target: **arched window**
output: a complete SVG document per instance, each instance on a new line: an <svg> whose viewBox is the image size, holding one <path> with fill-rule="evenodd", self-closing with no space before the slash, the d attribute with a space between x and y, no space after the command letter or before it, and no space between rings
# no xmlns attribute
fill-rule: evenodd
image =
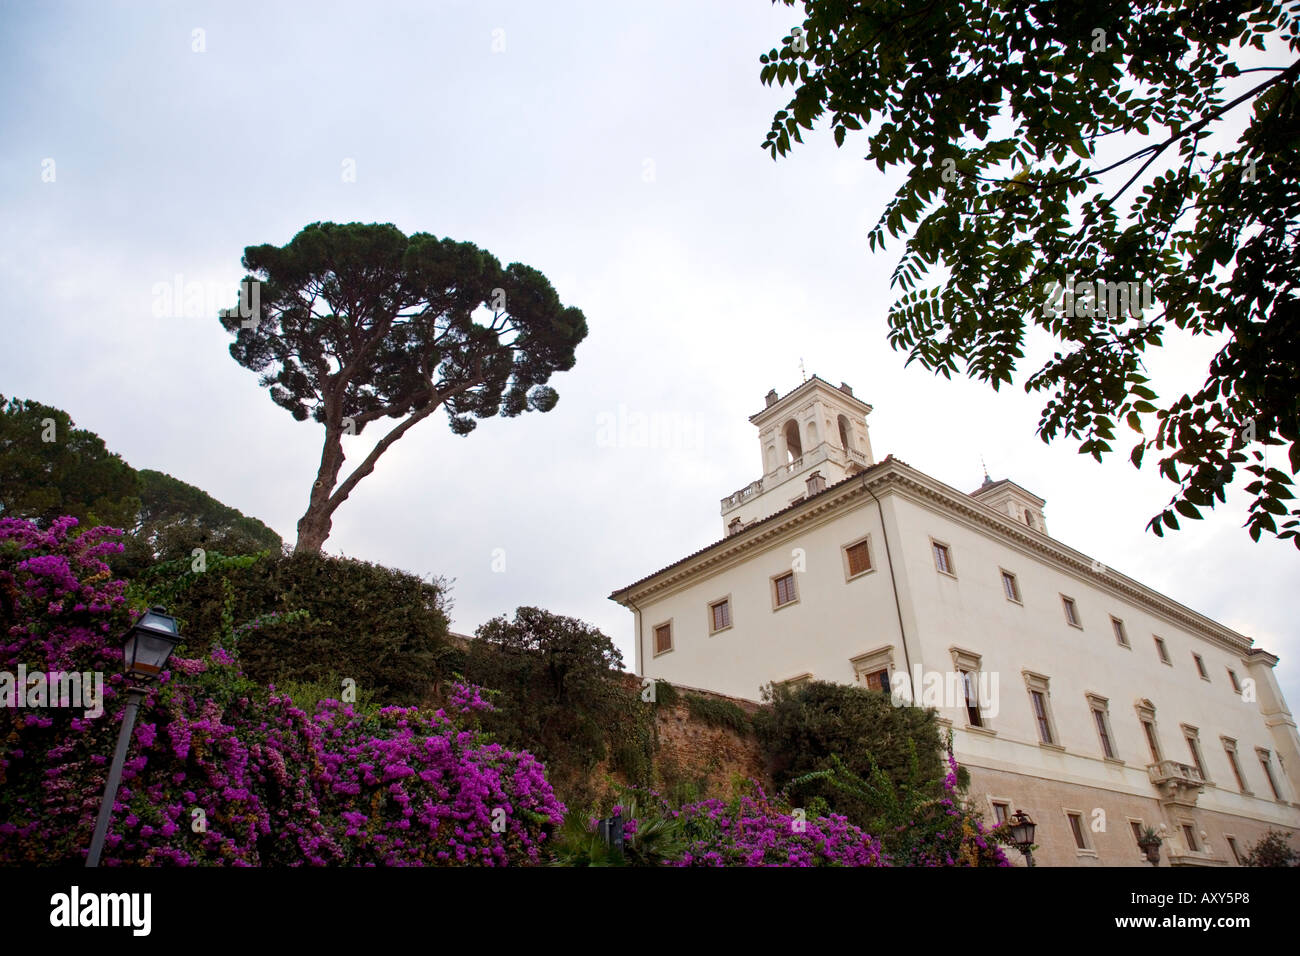
<svg viewBox="0 0 1300 956"><path fill-rule="evenodd" d="M851 431L851 426L846 416L840 415L838 418L838 426L840 439L842 447L845 451L852 450Z"/></svg>
<svg viewBox="0 0 1300 956"><path fill-rule="evenodd" d="M797 422L791 420L786 423L784 428L784 432L787 448L787 461L791 462L798 458L802 457L802 447L800 437L800 431Z"/></svg>
<svg viewBox="0 0 1300 956"><path fill-rule="evenodd" d="M806 443L810 449L816 447L819 443L817 432L817 424L815 420L810 420L807 424L805 431L806 433Z"/></svg>

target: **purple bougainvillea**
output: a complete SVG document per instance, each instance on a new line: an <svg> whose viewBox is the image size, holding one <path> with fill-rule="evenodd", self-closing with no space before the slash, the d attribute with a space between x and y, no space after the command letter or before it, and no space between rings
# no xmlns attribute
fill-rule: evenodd
<svg viewBox="0 0 1300 956"><path fill-rule="evenodd" d="M284 696L253 685L238 672L237 654L217 643L199 650L206 638L187 634L188 644L143 701L102 861L103 865L503 865L544 861L546 834L565 814L535 757L490 743L443 712L387 707L376 717L359 715L349 705L327 700L310 716ZM100 527L75 537L76 520L63 517L45 531L18 519L0 519L0 672L78 670L103 674L104 714L94 719L78 708L0 708L0 864L66 864L84 861L121 717L122 655L116 640L129 623L124 582L113 579L102 557L120 550L121 531ZM477 687L457 685L451 708L473 712L489 707Z"/></svg>

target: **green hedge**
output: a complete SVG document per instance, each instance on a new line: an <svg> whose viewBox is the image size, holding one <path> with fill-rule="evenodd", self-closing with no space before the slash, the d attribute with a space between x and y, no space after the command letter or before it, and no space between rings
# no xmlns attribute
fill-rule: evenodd
<svg viewBox="0 0 1300 956"><path fill-rule="evenodd" d="M415 575L366 562L311 554L268 554L232 559L209 553L205 570L196 572L187 558L152 567L132 581L132 593L151 604L161 604L178 617L187 646L205 647L220 635L235 634L242 666L250 678L262 683L311 683L345 677L356 681L357 690L384 704L418 704L427 700L445 657L454 653L447 645L447 585L443 579L425 580Z"/></svg>

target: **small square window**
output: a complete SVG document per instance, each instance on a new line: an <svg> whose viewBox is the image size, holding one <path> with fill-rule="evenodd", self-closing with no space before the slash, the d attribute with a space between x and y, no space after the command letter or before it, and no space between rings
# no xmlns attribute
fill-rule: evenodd
<svg viewBox="0 0 1300 956"><path fill-rule="evenodd" d="M1204 663L1203 658L1198 654L1193 653L1194 659L1199 676L1203 679L1208 681L1209 679Z"/></svg>
<svg viewBox="0 0 1300 956"><path fill-rule="evenodd" d="M1129 641L1122 620L1112 616L1111 620L1118 645L1125 647L1129 647Z"/></svg>
<svg viewBox="0 0 1300 956"><path fill-rule="evenodd" d="M872 569L871 557L869 547L869 541L864 540L848 546L844 550L846 555L848 576L853 577L864 573Z"/></svg>
<svg viewBox="0 0 1300 956"><path fill-rule="evenodd" d="M1007 600L1017 603L1022 603L1018 586L1017 576L1012 573L1002 570L1001 574L1004 591Z"/></svg>
<svg viewBox="0 0 1300 956"><path fill-rule="evenodd" d="M731 619L729 599L723 599L709 605L711 633L715 633L731 626Z"/></svg>
<svg viewBox="0 0 1300 956"><path fill-rule="evenodd" d="M1062 595L1063 606L1066 620L1069 625L1076 627L1081 627L1077 606L1075 600L1070 597Z"/></svg>
<svg viewBox="0 0 1300 956"><path fill-rule="evenodd" d="M776 607L780 607L795 602L797 598L795 584L795 577L793 572L788 572L774 579Z"/></svg>
<svg viewBox="0 0 1300 956"><path fill-rule="evenodd" d="M1001 825L1007 823L1010 817L1009 810L1009 804L1004 802L995 802L992 804L994 812L996 824Z"/></svg>
<svg viewBox="0 0 1300 956"><path fill-rule="evenodd" d="M932 549L937 570L944 574L954 575L949 546L938 542L932 542Z"/></svg>
<svg viewBox="0 0 1300 956"><path fill-rule="evenodd" d="M657 655L673 650L671 622L655 626L654 632L655 654Z"/></svg>
<svg viewBox="0 0 1300 956"><path fill-rule="evenodd" d="M1172 662L1165 642L1161 637L1154 637L1160 660L1164 663L1172 666Z"/></svg>

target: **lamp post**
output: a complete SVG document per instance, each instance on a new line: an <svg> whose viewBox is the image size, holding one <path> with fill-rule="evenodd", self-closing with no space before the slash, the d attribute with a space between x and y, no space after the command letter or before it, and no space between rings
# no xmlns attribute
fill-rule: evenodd
<svg viewBox="0 0 1300 956"><path fill-rule="evenodd" d="M176 620L161 607L154 607L142 614L123 637L124 671L128 677L144 686L127 687L127 700L115 753L111 765L86 864L88 868L98 867L140 702L146 694L147 684L161 673L180 638Z"/></svg>
<svg viewBox="0 0 1300 956"><path fill-rule="evenodd" d="M1026 859L1026 866L1031 867L1035 866L1032 855L1036 825L1034 821L1022 810L1017 810L1009 822L1010 838L1011 844L1021 851Z"/></svg>

